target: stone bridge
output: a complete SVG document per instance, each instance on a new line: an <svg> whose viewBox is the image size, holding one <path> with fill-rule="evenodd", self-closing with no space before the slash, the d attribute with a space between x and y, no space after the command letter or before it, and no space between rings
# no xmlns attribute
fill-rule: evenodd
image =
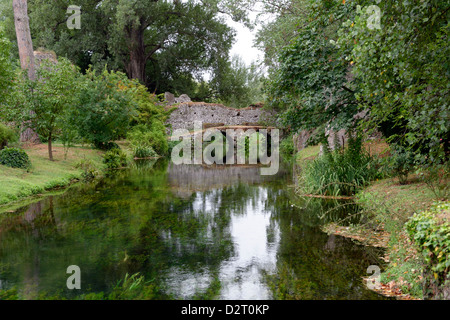
<svg viewBox="0 0 450 320"><path fill-rule="evenodd" d="M232 108L219 104L213 104L201 102L192 102L183 102L178 105L167 107L175 109L171 113L167 121L172 130L182 129L193 130L194 128L194 123L199 121L202 122L203 129L214 127L215 128L222 128L231 126L254 127L265 127L264 123L268 121L271 115L260 106L252 106L241 109Z"/></svg>

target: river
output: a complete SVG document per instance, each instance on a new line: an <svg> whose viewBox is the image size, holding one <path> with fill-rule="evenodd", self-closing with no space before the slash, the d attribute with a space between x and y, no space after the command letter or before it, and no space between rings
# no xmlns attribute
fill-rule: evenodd
<svg viewBox="0 0 450 320"><path fill-rule="evenodd" d="M125 276L138 273L157 288L151 298L160 299L220 299L229 300L312 299L335 299L368 300L385 298L367 289L361 281L370 265L379 265L380 249L359 245L346 238L323 233L320 228L323 223L350 214L341 210L328 214L323 220L319 217L334 204L316 199L306 202L292 195L292 171L285 165L276 176L260 176L258 166L214 166L174 165L165 160L140 162L128 169L94 182L77 184L61 195L52 196L12 212L0 214L0 290L17 289L26 299L38 299L44 295L71 298L90 293L110 292ZM79 266L81 277L81 289L68 290L66 283L68 277L67 266Z"/></svg>

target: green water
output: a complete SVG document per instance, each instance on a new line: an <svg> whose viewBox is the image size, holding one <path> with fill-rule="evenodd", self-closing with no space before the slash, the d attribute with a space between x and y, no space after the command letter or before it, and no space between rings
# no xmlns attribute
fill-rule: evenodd
<svg viewBox="0 0 450 320"><path fill-rule="evenodd" d="M362 282L370 265L380 265L380 251L373 248L357 245L350 240L322 233L319 226L327 220L348 215L346 211L335 211L320 219L321 214L332 205L319 200L309 203L293 199L288 185L292 183L290 170L282 169L277 176L262 177L256 167L231 167L175 166L164 161L141 163L132 168L91 184L79 184L61 195L50 197L16 211L0 214L0 290L17 289L22 297L32 299L44 294L70 298L89 293L109 292L125 275L138 273L158 289L155 298L189 299L197 297L225 299L384 299L365 288ZM81 271L81 290L68 290L66 268L71 265L78 265Z"/></svg>

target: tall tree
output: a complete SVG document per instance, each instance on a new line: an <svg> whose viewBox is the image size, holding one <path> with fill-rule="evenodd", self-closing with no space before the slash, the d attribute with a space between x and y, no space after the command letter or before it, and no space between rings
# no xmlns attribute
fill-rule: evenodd
<svg viewBox="0 0 450 320"><path fill-rule="evenodd" d="M13 0L13 4L16 35L19 52L20 61L22 69L27 70L28 74L28 78L33 81L35 80L35 72L34 53L30 30L29 23L28 11L28 7L27 0Z"/></svg>
<svg viewBox="0 0 450 320"><path fill-rule="evenodd" d="M107 65L108 69L124 71L131 78L138 79L152 90L163 92L170 89L172 81L178 89L191 84L193 77L198 79L205 70L214 72L216 59L221 58L228 59L228 53L231 47L234 35L233 30L226 25L224 18L220 16L220 9L216 0L165 1L161 0L78 0L77 5L81 7L81 29L68 30L66 23L68 17L66 0L29 0L31 29L34 43L38 46L55 51L58 56L65 56L85 71L91 63L95 69L101 71Z"/></svg>
<svg viewBox="0 0 450 320"><path fill-rule="evenodd" d="M28 78L33 82L36 78L34 53L30 30L28 12L28 7L27 0L13 0L13 4L15 27L20 60L21 66L23 70L27 70ZM22 129L20 138L22 142L34 142L38 140L37 134L30 128L26 124L22 124Z"/></svg>

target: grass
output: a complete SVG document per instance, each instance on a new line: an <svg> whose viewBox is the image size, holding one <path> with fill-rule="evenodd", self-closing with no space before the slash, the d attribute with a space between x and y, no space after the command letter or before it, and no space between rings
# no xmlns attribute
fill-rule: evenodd
<svg viewBox="0 0 450 320"><path fill-rule="evenodd" d="M354 200L360 207L365 222L355 226L345 227L337 223L324 226L323 230L328 233L333 233L354 239L366 245L373 245L385 247L387 252L382 259L387 263L381 275L381 288L377 291L386 295L393 295L401 299L423 299L423 291L422 286L424 282L422 275L424 268L424 263L406 232L404 225L413 214L428 209L438 200L436 195L419 175L411 174L404 185L400 184L398 178L390 178L373 181L357 193ZM388 157L390 153L388 145L381 139L365 142L364 147L369 154L378 158ZM296 154L296 160L302 167L319 156L320 149L319 145L303 149Z"/></svg>
<svg viewBox="0 0 450 320"><path fill-rule="evenodd" d="M297 190L299 194L306 195L310 194L320 196L353 196L357 190L366 185L372 180L380 177L374 157L370 155L363 146L362 138L352 138L351 136L345 149L337 149L333 151L324 150L324 154L310 161L303 161L302 165L302 173L299 179ZM308 154L302 154L301 157L306 158L313 157Z"/></svg>
<svg viewBox="0 0 450 320"><path fill-rule="evenodd" d="M45 192L59 188L64 187L81 178L83 170L79 168L76 168L76 164L83 160L89 160L98 168L103 168L102 159L102 152L86 147L76 146L70 149L67 154L67 158L64 157L64 149L62 145L56 143L53 147L54 157L54 162L48 160L48 152L46 144L39 144L23 148L28 154L32 164L32 168L28 170L11 168L0 165L0 206L3 207L19 200L23 200L27 197L39 195Z"/></svg>
<svg viewBox="0 0 450 320"><path fill-rule="evenodd" d="M416 176L412 175L408 180L406 185L400 185L397 179L390 178L375 182L358 194L356 201L362 208L364 213L369 217L373 228L380 230L389 234L386 253L384 260L388 263L385 270L381 275L381 282L388 291L397 291L419 299L423 299L422 286L422 277L423 263L404 229L404 225L413 214L430 208L437 199L431 189Z"/></svg>
<svg viewBox="0 0 450 320"><path fill-rule="evenodd" d="M310 160L314 159L319 155L320 151L320 146L316 145L318 146L309 146L301 150L297 153L295 157L297 162L301 162L306 160Z"/></svg>

